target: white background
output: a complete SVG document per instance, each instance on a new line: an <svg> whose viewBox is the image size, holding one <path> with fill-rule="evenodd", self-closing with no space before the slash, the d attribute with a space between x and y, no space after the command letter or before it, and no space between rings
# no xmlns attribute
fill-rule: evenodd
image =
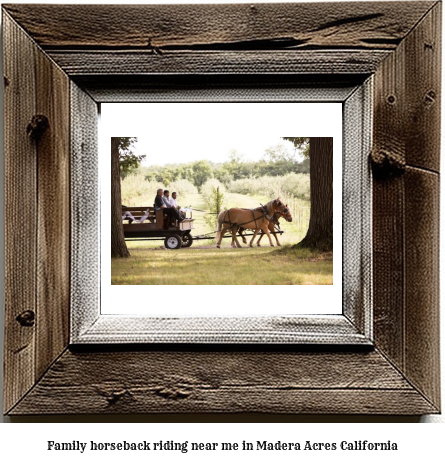
<svg viewBox="0 0 445 465"><path fill-rule="evenodd" d="M320 441L356 440L363 439L382 441L391 440L400 442L400 452L384 452L304 453L268 453L254 455L255 463L306 463L310 460L314 464L332 462L346 464L376 464L413 463L442 464L444 455L443 442L445 435L444 415L423 416L421 422L440 422L440 424L421 425L412 423L399 424L406 421L419 422L418 418L395 417L337 416L305 417L281 416L260 417L253 415L247 420L261 424L245 424L246 418L242 416L198 417L197 421L206 422L215 421L220 423L207 424L203 423L191 424L169 423L185 421L175 416L149 416L51 417L33 417L14 420L15 424L10 424L11 419L3 417L4 424L0 425L0 460L4 463L34 463L59 464L63 462L71 464L85 463L96 464L100 458L110 464L121 464L128 458L135 464L146 464L152 461L168 463L210 463L245 462L248 457L233 453L203 454L197 455L173 453L169 455L147 455L140 453L125 455L121 453L90 454L81 456L79 452L46 453L46 440L68 441L77 440L115 441L124 439L129 441L169 439L181 440L185 438L196 441L236 441L261 439L299 441L307 440ZM445 400L444 391L445 355L442 343L442 399ZM4 322L2 318L0 332L0 350L3 350L3 336ZM442 194L442 218L445 217L444 205L445 199ZM113 422L135 422L134 424L120 425ZM445 270L442 252L441 259L441 270ZM325 422L320 424L304 424L312 421ZM444 131L442 126L442 147L444 147ZM53 424L60 421L68 423L63 425ZM71 3L91 3L79 0ZM441 327L444 335L444 317ZM187 421L194 421L194 417L188 417ZM98 426L90 422L102 422ZM348 423L331 424L336 421ZM251 3L242 0L238 3ZM46 422L38 425L34 422ZM170 3L186 3L174 1ZM229 421L234 424L222 423Z"/></svg>
<svg viewBox="0 0 445 465"><path fill-rule="evenodd" d="M288 104L246 103L162 103L101 103L101 116L104 128L103 134L104 152L109 160L109 136L127 136L137 134L138 140L134 147L134 154L147 156L142 162L142 166L187 163L200 160L208 160L215 163L222 163L229 160L229 153L233 149L243 156L243 161L259 161L267 148L281 144L292 154L294 153L293 143L282 139L281 136L291 134L282 132L285 128L283 120L294 121L293 134L297 126L300 135L302 121L305 128L311 128L305 121L304 114L309 110L305 104L295 106L290 109ZM320 104L318 110L324 121L329 121L325 111L332 112L326 104ZM335 129L335 120L333 119L330 130L331 134ZM296 151L298 161L302 161L303 157Z"/></svg>
<svg viewBox="0 0 445 465"><path fill-rule="evenodd" d="M193 301L193 316L258 315L284 314L280 302L292 308L292 314L342 314L341 254L342 246L342 205L341 196L342 174L342 103L171 103L160 104L102 105L100 137L102 219L101 224L101 314L156 314L156 309L165 308L165 294L160 292L150 293L150 299L146 299L148 286L111 286L111 261L109 252L111 248L110 213L110 137L146 135L148 125L155 142L151 145L161 151L163 145L169 147L168 141L174 138L184 147L182 162L195 161L193 146L204 146L210 152L220 139L224 139L222 155L240 141L254 140L257 134L265 134L264 143L275 140L279 143L281 135L334 137L334 285L292 286L190 286L185 287L169 285L172 296L183 296ZM190 306L169 306L170 315L190 315ZM275 305L264 305L264 296L273 293L280 296ZM215 294L228 296L237 305L227 305L227 299L215 299ZM147 160L154 156L152 164L157 162L157 154L147 153ZM174 257L180 251L164 251ZM222 246L227 247L230 239L224 239ZM190 263L191 273L195 265ZM201 139L200 132L207 134ZM252 156L261 150L261 145ZM174 267L174 258L170 266ZM286 229L285 221L282 228Z"/></svg>

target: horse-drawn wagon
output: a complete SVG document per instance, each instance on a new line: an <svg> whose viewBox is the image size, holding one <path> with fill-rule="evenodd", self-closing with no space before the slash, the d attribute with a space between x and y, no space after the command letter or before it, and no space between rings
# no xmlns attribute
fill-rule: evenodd
<svg viewBox="0 0 445 465"><path fill-rule="evenodd" d="M164 214L162 210L155 210L154 207L122 207L123 227L125 240L141 240L145 239L156 240L164 240L165 247L169 249L178 249L182 247L190 247L193 241L192 233L194 218L186 218L181 221L169 226L169 220L168 216ZM185 215L189 214L186 210Z"/></svg>
<svg viewBox="0 0 445 465"><path fill-rule="evenodd" d="M232 247L241 247L236 237L241 237L246 244L245 236L253 236L250 242L251 247L256 236L260 232L260 237L257 244L259 246L262 235L266 234L270 241L270 245L274 246L270 237L269 231L273 234L278 246L281 245L276 235L284 233L279 226L279 218L283 217L288 222L292 222L292 215L288 206L281 202L280 197L258 208L248 209L232 208L219 213L217 222L218 226L216 231L192 237L191 232L194 220L191 216L192 209L186 209L184 214L190 213L190 218L186 218L181 221L169 226L169 217L161 210L156 210L152 207L122 207L122 217L125 240L164 240L165 247L169 249L178 249L182 247L190 247L194 240L203 240L216 239L216 245L219 249L223 237L226 232L231 232L232 238ZM252 229L254 234L245 234L245 229Z"/></svg>

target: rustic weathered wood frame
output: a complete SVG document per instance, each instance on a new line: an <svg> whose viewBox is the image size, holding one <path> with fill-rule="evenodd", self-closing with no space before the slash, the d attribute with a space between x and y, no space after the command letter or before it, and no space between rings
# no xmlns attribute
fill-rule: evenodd
<svg viewBox="0 0 445 465"><path fill-rule="evenodd" d="M3 22L5 107L6 236L5 305L5 381L4 412L13 415L55 413L241 412L419 414L440 411L439 380L438 231L441 19L441 2L326 3L325 4L189 5L184 6L84 5L3 5ZM151 346L69 347L70 263L70 224L75 224L82 210L73 211L70 222L70 155L77 150L78 156L87 158L95 129L85 126L79 139L73 140L71 123L74 104L88 113L97 102L112 101L118 95L134 99L148 91L169 87L182 91L201 86L216 88L230 85L237 89L261 85L269 88L341 86L362 83L372 75L374 84L372 158L375 173L373 188L373 347L307 346ZM85 196L93 195L85 184Z"/></svg>

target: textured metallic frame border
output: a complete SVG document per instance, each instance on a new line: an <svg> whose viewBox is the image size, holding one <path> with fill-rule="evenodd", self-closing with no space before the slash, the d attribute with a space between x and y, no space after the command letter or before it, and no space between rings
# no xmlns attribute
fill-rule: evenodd
<svg viewBox="0 0 445 465"><path fill-rule="evenodd" d="M72 118L71 217L72 244L71 251L71 320L70 343L75 344L114 343L250 343L347 344L372 345L372 236L371 229L372 207L372 193L371 176L368 158L372 142L372 77L362 85L355 87L308 89L242 89L204 89L182 92L167 89L163 92L145 92L132 97L124 93L119 96L113 95L113 101L168 102L343 102L343 300L343 314L334 316L293 316L289 315L257 317L154 317L146 316L134 317L100 314L100 277L99 236L100 226L97 213L100 207L98 173L98 157L97 134L98 106L72 82L71 86Z"/></svg>

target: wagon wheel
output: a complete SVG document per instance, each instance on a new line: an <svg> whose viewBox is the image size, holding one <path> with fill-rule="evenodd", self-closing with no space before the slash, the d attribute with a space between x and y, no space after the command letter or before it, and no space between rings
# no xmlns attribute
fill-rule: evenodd
<svg viewBox="0 0 445 465"><path fill-rule="evenodd" d="M169 249L177 249L181 248L182 244L182 241L180 236L176 234L170 234L172 235L167 236L164 242L165 247Z"/></svg>
<svg viewBox="0 0 445 465"><path fill-rule="evenodd" d="M193 244L193 240L192 236L188 233L182 236L182 247L189 247Z"/></svg>

